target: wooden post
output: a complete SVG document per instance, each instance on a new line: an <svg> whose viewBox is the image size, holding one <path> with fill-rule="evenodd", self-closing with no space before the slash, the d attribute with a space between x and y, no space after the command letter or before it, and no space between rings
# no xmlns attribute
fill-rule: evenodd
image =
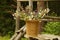
<svg viewBox="0 0 60 40"><path fill-rule="evenodd" d="M46 2L46 7L49 8L48 5L48 1L46 1L47 3ZM47 15L48 17L48 14Z"/></svg>
<svg viewBox="0 0 60 40"><path fill-rule="evenodd" d="M39 13L40 10L40 1L37 1L37 7Z"/></svg>
<svg viewBox="0 0 60 40"><path fill-rule="evenodd" d="M17 6L16 17L16 25L15 32L19 30L20 28L20 19L19 15L20 9L20 3L21 2L17 1Z"/></svg>
<svg viewBox="0 0 60 40"><path fill-rule="evenodd" d="M38 12L41 12L44 8L45 10L45 5L43 0L41 1L38 0L37 2L37 6ZM40 28L40 33L41 33L44 23L42 20L40 23L40 27L39 30ZM41 14L43 14L42 12Z"/></svg>
<svg viewBox="0 0 60 40"><path fill-rule="evenodd" d="M37 1L37 6L38 12L41 10L45 9L45 6L44 1Z"/></svg>
<svg viewBox="0 0 60 40"><path fill-rule="evenodd" d="M32 2L32 0L29 0L29 13L32 12L33 7Z"/></svg>

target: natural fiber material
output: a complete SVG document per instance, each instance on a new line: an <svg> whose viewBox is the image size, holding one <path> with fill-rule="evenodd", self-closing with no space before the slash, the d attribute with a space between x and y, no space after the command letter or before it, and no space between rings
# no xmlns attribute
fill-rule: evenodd
<svg viewBox="0 0 60 40"><path fill-rule="evenodd" d="M26 21L26 35L30 37L37 37L39 33L39 21L35 20L30 20Z"/></svg>

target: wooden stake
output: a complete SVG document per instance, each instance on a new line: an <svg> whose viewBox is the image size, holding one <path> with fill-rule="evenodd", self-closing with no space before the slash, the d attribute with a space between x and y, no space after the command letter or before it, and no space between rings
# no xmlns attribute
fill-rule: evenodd
<svg viewBox="0 0 60 40"><path fill-rule="evenodd" d="M16 37L14 40L21 40L21 37L26 33L24 32L22 33L21 31Z"/></svg>
<svg viewBox="0 0 60 40"><path fill-rule="evenodd" d="M41 2L37 1L37 5L38 13L40 10L40 3Z"/></svg>
<svg viewBox="0 0 60 40"><path fill-rule="evenodd" d="M10 40L14 40L17 35L16 32L11 38Z"/></svg>
<svg viewBox="0 0 60 40"><path fill-rule="evenodd" d="M38 11L43 10L45 8L44 1L37 1L37 7Z"/></svg>
<svg viewBox="0 0 60 40"><path fill-rule="evenodd" d="M20 19L19 15L20 9L20 2L17 1L17 8L16 15L17 13L16 18L16 25L15 32L19 30L20 28Z"/></svg>
<svg viewBox="0 0 60 40"><path fill-rule="evenodd" d="M29 13L32 12L33 7L32 9L33 6L32 3L32 0L29 0Z"/></svg>

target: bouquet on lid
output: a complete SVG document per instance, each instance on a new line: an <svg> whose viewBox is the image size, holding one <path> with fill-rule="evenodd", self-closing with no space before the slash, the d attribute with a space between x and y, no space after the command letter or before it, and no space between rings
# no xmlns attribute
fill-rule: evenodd
<svg viewBox="0 0 60 40"><path fill-rule="evenodd" d="M21 20L38 20L42 18L50 11L49 8L47 8L41 11L40 9L40 12L29 12L31 13L20 12L19 15Z"/></svg>

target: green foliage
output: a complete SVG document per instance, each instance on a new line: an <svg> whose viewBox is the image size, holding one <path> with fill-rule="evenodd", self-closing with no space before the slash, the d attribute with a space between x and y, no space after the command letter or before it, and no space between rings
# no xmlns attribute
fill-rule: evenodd
<svg viewBox="0 0 60 40"><path fill-rule="evenodd" d="M8 11L15 10L10 5L8 2L9 2L8 0L0 0L0 35L4 36L3 35L6 35L9 34L12 35L14 33L14 29L15 29L15 20L13 18L12 14L8 13ZM3 2L4 1L4 2ZM11 3L11 2L10 3Z"/></svg>
<svg viewBox="0 0 60 40"><path fill-rule="evenodd" d="M0 31L1 35L4 35L9 34L10 31L12 35L12 32L15 30L13 30L15 26L14 20L11 18L9 17L12 15L8 14L5 14L5 16L2 12L2 15L0 17Z"/></svg>
<svg viewBox="0 0 60 40"><path fill-rule="evenodd" d="M60 22L49 22L45 25L44 29L44 33L55 34L56 35L60 35Z"/></svg>

